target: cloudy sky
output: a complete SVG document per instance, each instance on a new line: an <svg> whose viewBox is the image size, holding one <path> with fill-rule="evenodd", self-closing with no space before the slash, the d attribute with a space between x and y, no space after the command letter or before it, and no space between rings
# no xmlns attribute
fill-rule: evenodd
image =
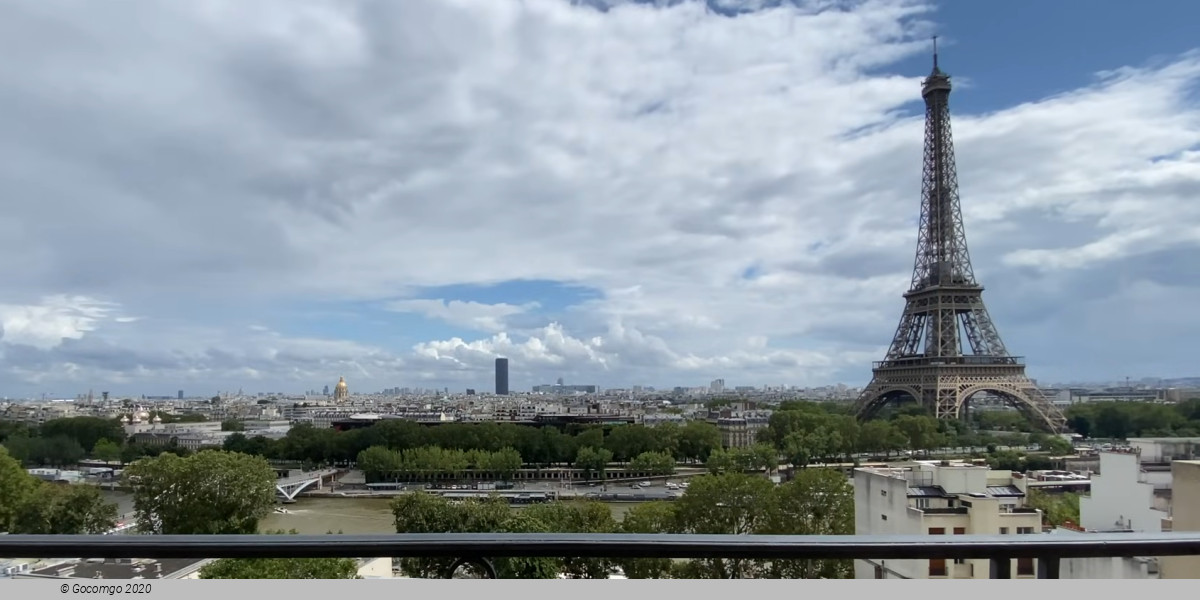
<svg viewBox="0 0 1200 600"><path fill-rule="evenodd" d="M963 207L975 270L1005 342L1043 383L1195 375L1200 303L1200 51L1190 23L1200 22L1200 4L1157 1L1152 12L1124 0L1079 4L799 0L189 0L6 0L0 4L0 253L0 395L157 394L318 389L344 375L358 392L400 386L490 389L492 360L509 356L516 390L556 379L607 386L660 385L865 384L895 331L912 268L921 158L921 78L929 72L930 34L941 35L942 67L955 78L952 105Z"/></svg>

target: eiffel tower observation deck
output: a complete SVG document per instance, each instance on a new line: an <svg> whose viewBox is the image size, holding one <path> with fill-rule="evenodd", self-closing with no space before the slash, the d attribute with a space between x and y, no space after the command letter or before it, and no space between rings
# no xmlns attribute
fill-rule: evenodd
<svg viewBox="0 0 1200 600"><path fill-rule="evenodd" d="M984 287L976 281L970 261L960 204L949 111L950 77L939 68L935 37L932 72L923 82L922 95L926 106L921 208L915 261L910 289L904 296L906 304L885 360L874 364L873 377L856 402L855 411L860 420L871 417L890 402L914 398L940 419L964 418L971 399L982 392L1005 400L1039 428L1056 432L1064 430L1065 419L1026 375L1023 359L1009 354L984 304L982 294Z"/></svg>

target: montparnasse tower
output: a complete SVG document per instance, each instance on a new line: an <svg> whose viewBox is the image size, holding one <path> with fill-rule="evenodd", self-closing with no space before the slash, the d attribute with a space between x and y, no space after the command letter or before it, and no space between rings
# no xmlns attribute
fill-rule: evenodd
<svg viewBox="0 0 1200 600"><path fill-rule="evenodd" d="M348 387L344 377L340 377L338 382L335 387L334 394L334 401L339 403L347 401L348 396Z"/></svg>

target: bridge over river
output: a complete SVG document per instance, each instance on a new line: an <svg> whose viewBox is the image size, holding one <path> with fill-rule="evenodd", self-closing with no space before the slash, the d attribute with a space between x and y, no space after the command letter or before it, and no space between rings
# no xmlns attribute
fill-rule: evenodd
<svg viewBox="0 0 1200 600"><path fill-rule="evenodd" d="M286 503L293 502L298 494L315 485L317 489L322 489L325 481L330 480L338 473L340 469L328 468L315 471L294 473L276 480L276 489L281 499Z"/></svg>

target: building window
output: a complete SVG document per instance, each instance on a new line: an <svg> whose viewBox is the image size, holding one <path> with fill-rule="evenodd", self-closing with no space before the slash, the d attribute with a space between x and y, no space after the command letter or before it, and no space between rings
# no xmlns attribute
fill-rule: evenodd
<svg viewBox="0 0 1200 600"><path fill-rule="evenodd" d="M1034 527L1018 527L1016 533L1019 534L1034 534Z"/></svg>
<svg viewBox="0 0 1200 600"><path fill-rule="evenodd" d="M877 564L874 569L875 575L875 579L885 579L885 575L883 567Z"/></svg>
<svg viewBox="0 0 1200 600"><path fill-rule="evenodd" d="M919 498L915 500L916 507L921 509L925 509L929 507L929 498Z"/></svg>
<svg viewBox="0 0 1200 600"><path fill-rule="evenodd" d="M929 559L929 577L947 577L947 567L945 559Z"/></svg>
<svg viewBox="0 0 1200 600"><path fill-rule="evenodd" d="M885 497L889 494L887 494L887 490L881 490L881 496Z"/></svg>
<svg viewBox="0 0 1200 600"><path fill-rule="evenodd" d="M882 520L887 521L888 519L887 515L881 515L882 519Z"/></svg>
<svg viewBox="0 0 1200 600"><path fill-rule="evenodd" d="M956 527L954 528L953 529L953 534L956 535L961 535L965 534L965 527Z"/></svg>
<svg viewBox="0 0 1200 600"><path fill-rule="evenodd" d="M1034 558L1017 558L1017 576L1031 576L1035 575Z"/></svg>
<svg viewBox="0 0 1200 600"><path fill-rule="evenodd" d="M938 528L929 528L928 532L930 536L931 535L945 535L945 528Z"/></svg>
<svg viewBox="0 0 1200 600"><path fill-rule="evenodd" d="M1001 535L1005 535L1008 534L1008 529L1007 527L1004 527L1000 528L999 532Z"/></svg>

